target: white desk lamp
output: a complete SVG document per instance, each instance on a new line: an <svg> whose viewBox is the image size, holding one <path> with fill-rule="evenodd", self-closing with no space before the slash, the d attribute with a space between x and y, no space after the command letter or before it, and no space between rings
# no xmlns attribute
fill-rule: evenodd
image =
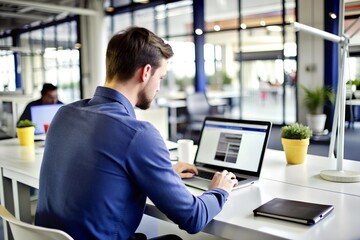
<svg viewBox="0 0 360 240"><path fill-rule="evenodd" d="M324 170L320 172L320 176L324 179L329 181L342 182L356 182L360 181L360 173L352 171L347 171L343 170L344 146L345 113L346 93L346 86L344 78L345 68L345 61L347 57L348 52L349 38L345 35L339 36L314 28L294 21L294 28L297 30L306 32L320 37L330 41L338 43L342 47L340 69L337 89L337 93L334 116L331 138L329 150L329 158L332 158L334 151L334 147L336 138L336 134L338 130L337 155L337 170Z"/></svg>

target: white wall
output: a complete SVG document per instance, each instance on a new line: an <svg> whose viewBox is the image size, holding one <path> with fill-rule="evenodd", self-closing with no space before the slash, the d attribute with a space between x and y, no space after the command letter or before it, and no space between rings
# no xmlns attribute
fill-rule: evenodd
<svg viewBox="0 0 360 240"><path fill-rule="evenodd" d="M324 83L324 40L320 37L311 35L300 31L298 34L298 73L297 78L299 85L303 85L307 87L322 86ZM302 0L298 2L298 22L323 30L324 26L323 16L324 16L324 0ZM298 90L298 102L299 122L306 124L306 118L307 110L303 105L303 92L300 86Z"/></svg>

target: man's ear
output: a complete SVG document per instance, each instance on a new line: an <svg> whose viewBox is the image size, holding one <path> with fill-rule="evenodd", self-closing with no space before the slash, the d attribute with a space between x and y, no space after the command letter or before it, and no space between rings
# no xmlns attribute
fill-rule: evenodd
<svg viewBox="0 0 360 240"><path fill-rule="evenodd" d="M142 81L146 82L151 76L151 70L152 68L150 64L146 64L142 69L142 73L141 75Z"/></svg>

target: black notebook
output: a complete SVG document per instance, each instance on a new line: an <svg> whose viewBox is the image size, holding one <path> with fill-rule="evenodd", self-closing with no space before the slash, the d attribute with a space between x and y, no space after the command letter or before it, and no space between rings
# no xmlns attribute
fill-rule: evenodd
<svg viewBox="0 0 360 240"><path fill-rule="evenodd" d="M306 202L278 198L274 198L274 199L268 202L253 210L255 216L259 215L290 221L296 222L308 225L311 225L316 223L327 216L334 208L332 205L328 205Z"/></svg>

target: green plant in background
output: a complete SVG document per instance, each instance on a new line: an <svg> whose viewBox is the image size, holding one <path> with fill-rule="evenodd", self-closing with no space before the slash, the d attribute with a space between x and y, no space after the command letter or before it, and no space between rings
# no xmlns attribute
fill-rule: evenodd
<svg viewBox="0 0 360 240"><path fill-rule="evenodd" d="M80 86L79 82L70 82L68 83L62 83L58 85L58 88L65 89L79 89L79 84Z"/></svg>
<svg viewBox="0 0 360 240"><path fill-rule="evenodd" d="M206 77L208 78L209 85L210 84L218 84L227 85L231 84L232 79L231 78L225 71L218 71L220 72L216 72L214 75Z"/></svg>
<svg viewBox="0 0 360 240"><path fill-rule="evenodd" d="M282 138L291 139L306 139L311 137L312 135L312 130L307 126L305 126L299 123L295 123L282 127L281 130L281 136Z"/></svg>
<svg viewBox="0 0 360 240"><path fill-rule="evenodd" d="M20 120L17 124L17 128L22 128L31 127L35 127L35 124L31 121L27 119L23 120Z"/></svg>
<svg viewBox="0 0 360 240"><path fill-rule="evenodd" d="M360 86L360 79L356 79L352 80L349 80L345 83L348 85L355 85L356 87Z"/></svg>
<svg viewBox="0 0 360 240"><path fill-rule="evenodd" d="M304 98L304 103L308 110L309 110L310 114L318 114L322 113L322 109L326 102L329 101L333 103L335 99L335 95L332 89L332 88L326 86L313 89L306 88L305 86L301 86L305 93Z"/></svg>
<svg viewBox="0 0 360 240"><path fill-rule="evenodd" d="M188 86L192 86L194 83L195 79L193 77L189 77L185 76L181 78L176 78L176 85L178 85L182 91L186 90L187 85ZM168 84L167 82L166 84Z"/></svg>

